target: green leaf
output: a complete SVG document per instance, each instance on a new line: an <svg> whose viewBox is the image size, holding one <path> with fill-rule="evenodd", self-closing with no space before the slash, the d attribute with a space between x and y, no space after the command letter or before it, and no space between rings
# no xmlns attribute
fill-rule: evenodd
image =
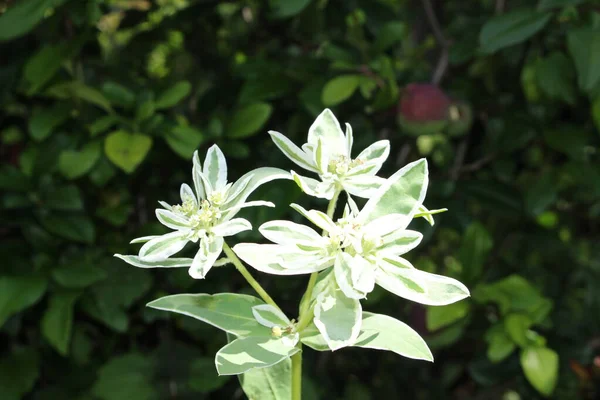
<svg viewBox="0 0 600 400"><path fill-rule="evenodd" d="M553 392L557 382L559 365L559 358L556 352L550 349L543 347L530 347L522 350L520 358L521 365L527 379L534 388L544 396L550 396Z"/></svg>
<svg viewBox="0 0 600 400"><path fill-rule="evenodd" d="M165 138L166 141L173 151L183 158L188 160L193 156L194 151L198 149L205 139L204 134L199 130L191 126L179 125L168 132Z"/></svg>
<svg viewBox="0 0 600 400"><path fill-rule="evenodd" d="M468 302L464 301L444 306L431 307L427 308L426 321L427 329L430 331L435 331L448 326L466 317L470 309Z"/></svg>
<svg viewBox="0 0 600 400"><path fill-rule="evenodd" d="M187 81L182 81L175 84L171 87L163 92L157 99L154 104L155 109L160 109L169 108L174 106L191 93L192 85Z"/></svg>
<svg viewBox="0 0 600 400"><path fill-rule="evenodd" d="M497 324L490 329L486 334L486 340L488 341L487 358L493 363L498 363L505 359L516 349L516 345L512 339L507 335L503 325L501 324Z"/></svg>
<svg viewBox="0 0 600 400"><path fill-rule="evenodd" d="M571 6L575 6L583 3L587 0L540 0L538 5L538 9L543 11L555 8Z"/></svg>
<svg viewBox="0 0 600 400"><path fill-rule="evenodd" d="M107 276L105 271L92 265L80 264L75 264L58 267L52 271L52 277L57 283L66 288L83 288L89 286L106 278Z"/></svg>
<svg viewBox="0 0 600 400"><path fill-rule="evenodd" d="M83 209L83 201L81 193L78 187L74 185L67 185L65 186L51 187L47 190L42 192L40 196L42 204L49 209L58 210L63 210L67 211L72 210L77 211Z"/></svg>
<svg viewBox="0 0 600 400"><path fill-rule="evenodd" d="M270 104L260 102L256 103L250 104L236 111L231 118L228 123L225 131L227 136L233 138L244 138L252 135L258 132L266 123L272 114L273 108Z"/></svg>
<svg viewBox="0 0 600 400"><path fill-rule="evenodd" d="M235 375L240 374L255 368L263 368L272 366L290 357L294 354L301 350L297 347L291 347L284 341L279 338L250 336L236 339L219 350L216 355L215 360L216 365L219 375Z"/></svg>
<svg viewBox="0 0 600 400"><path fill-rule="evenodd" d="M238 376L243 390L246 395L249 399L272 400L289 400L291 397L291 359L287 358L282 361L272 366L264 368L258 368L252 369Z"/></svg>
<svg viewBox="0 0 600 400"><path fill-rule="evenodd" d="M537 63L535 67L537 83L542 90L549 98L562 101L572 106L576 103L575 76L575 71L569 58L562 52L555 51Z"/></svg>
<svg viewBox="0 0 600 400"><path fill-rule="evenodd" d="M203 294L182 294L167 296L150 302L147 306L156 309L178 313L195 318L237 336L271 336L271 329L267 328L256 321L252 311L252 307L265 304L262 300L252 296L232 293L220 293L215 295Z"/></svg>
<svg viewBox="0 0 600 400"><path fill-rule="evenodd" d="M101 92L94 88L87 85L80 81L73 81L69 82L63 82L52 86L46 90L45 95L64 100L72 98L77 98L101 108L108 112L113 112L110 102Z"/></svg>
<svg viewBox="0 0 600 400"><path fill-rule="evenodd" d="M152 138L146 135L129 133L125 131L119 130L108 135L105 141L105 152L110 161L123 170L128 173L132 173L144 159L152 146Z"/></svg>
<svg viewBox="0 0 600 400"><path fill-rule="evenodd" d="M510 313L504 320L504 327L506 332L513 342L522 347L526 346L528 344L527 333L533 322L527 315L516 313Z"/></svg>
<svg viewBox="0 0 600 400"><path fill-rule="evenodd" d="M98 377L92 388L92 393L102 400L156 400L160 398L153 386L155 369L155 361L139 354L131 353L126 355L112 358L104 365L99 370Z"/></svg>
<svg viewBox="0 0 600 400"><path fill-rule="evenodd" d="M208 393L219 389L229 381L229 377L218 375L215 369L215 364L214 359L206 357L202 357L194 360L190 366L190 376L188 380L189 387L194 390L203 393Z"/></svg>
<svg viewBox="0 0 600 400"><path fill-rule="evenodd" d="M104 94L108 99L110 103L120 107L129 108L135 104L136 96L134 92L128 88L115 82L110 81L104 83L101 89Z"/></svg>
<svg viewBox="0 0 600 400"><path fill-rule="evenodd" d="M44 278L37 276L30 276L14 277L4 276L0 278L0 326L1 328L9 317L31 306L39 301L46 291L47 286L47 282Z"/></svg>
<svg viewBox="0 0 600 400"><path fill-rule="evenodd" d="M333 106L343 102L352 96L361 83L361 75L348 74L346 75L342 75L332 79L327 82L322 91L321 98L323 105L328 106Z"/></svg>
<svg viewBox="0 0 600 400"><path fill-rule="evenodd" d="M593 101L591 109L591 115L597 132L600 132L600 97L599 97Z"/></svg>
<svg viewBox="0 0 600 400"><path fill-rule="evenodd" d="M95 227L92 221L87 216L76 214L47 214L40 217L40 221L42 225L47 231L65 239L83 243L93 243L95 239Z"/></svg>
<svg viewBox="0 0 600 400"><path fill-rule="evenodd" d="M476 282L481 276L486 259L493 246L493 238L483 224L476 221L470 224L465 231L461 242L461 246L458 251L458 258L464 269L463 280L467 284Z"/></svg>
<svg viewBox="0 0 600 400"><path fill-rule="evenodd" d="M36 26L44 17L48 11L63 4L66 0L21 0L8 7L7 11L0 16L0 41L5 41L17 38L26 34Z"/></svg>
<svg viewBox="0 0 600 400"><path fill-rule="evenodd" d="M44 46L29 58L23 69L23 78L27 85L27 94L31 95L35 94L49 82L56 74L60 69L64 61L69 55L71 51L67 43L63 42L55 45L50 45Z"/></svg>
<svg viewBox="0 0 600 400"><path fill-rule="evenodd" d="M277 0L269 2L272 8L272 12L271 16L275 18L287 18L295 16L300 13L310 4L311 0Z"/></svg>
<svg viewBox="0 0 600 400"><path fill-rule="evenodd" d="M587 92L591 92L600 82L600 29L583 28L576 30L570 30L567 34L567 43L570 54L574 61L577 71L579 88Z"/></svg>
<svg viewBox="0 0 600 400"><path fill-rule="evenodd" d="M96 163L102 155L102 148L99 142L90 142L83 146L80 151L68 150L61 152L58 162L58 167L63 176L68 179L75 179L87 174Z"/></svg>
<svg viewBox="0 0 600 400"><path fill-rule="evenodd" d="M28 348L15 350L11 354L0 359L0 391L3 400L20 400L26 394L32 390L39 376L39 352L32 347Z"/></svg>
<svg viewBox="0 0 600 400"><path fill-rule="evenodd" d="M544 28L550 20L553 14L549 13L539 12L532 9L518 9L494 17L487 22L483 27L480 33L479 42L482 49L485 53L493 53L503 48L523 42Z"/></svg>
<svg viewBox="0 0 600 400"><path fill-rule="evenodd" d="M408 30L406 24L402 22L397 21L393 21L387 23L381 27L377 34L376 39L373 45L373 51L377 54L381 53L385 51L395 44L399 42L404 39L407 35ZM371 80L364 82L372 82Z"/></svg>
<svg viewBox="0 0 600 400"><path fill-rule="evenodd" d="M71 333L73 325L73 310L75 302L79 296L81 292L64 292L51 295L48 307L42 319L41 326L42 332L44 336L48 341L61 355L66 356L69 351L69 346L71 338Z"/></svg>
<svg viewBox="0 0 600 400"><path fill-rule="evenodd" d="M119 122L119 117L115 115L107 115L97 119L92 123L88 126L91 136L94 137L100 134L105 132Z"/></svg>
<svg viewBox="0 0 600 400"><path fill-rule="evenodd" d="M525 198L525 206L530 215L537 216L543 212L557 200L557 184L552 173L548 171L537 177L533 183L526 189Z"/></svg>
<svg viewBox="0 0 600 400"><path fill-rule="evenodd" d="M63 123L69 118L71 111L71 106L66 103L58 102L48 108L36 108L28 122L29 131L32 138L37 141L42 141L55 131L55 129Z"/></svg>

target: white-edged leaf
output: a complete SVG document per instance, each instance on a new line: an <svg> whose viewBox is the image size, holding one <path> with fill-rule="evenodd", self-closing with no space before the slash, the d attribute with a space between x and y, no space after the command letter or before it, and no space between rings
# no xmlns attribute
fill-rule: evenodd
<svg viewBox="0 0 600 400"><path fill-rule="evenodd" d="M223 212L235 211L236 212L242 209L242 208L255 207L261 206L270 207L275 207L275 204L271 202L267 201L260 200L256 200L256 201L245 202L241 204L234 207L228 209L224 209Z"/></svg>
<svg viewBox="0 0 600 400"><path fill-rule="evenodd" d="M359 300L347 298L341 290L337 290L334 285L330 285L329 289L321 293L317 296L314 312L315 316L313 321L332 351L354 344L360 332L362 316L362 309Z"/></svg>
<svg viewBox="0 0 600 400"><path fill-rule="evenodd" d="M406 268L401 268L384 263L380 263L380 267L376 271L376 283L383 288L400 297L423 304L430 305L447 305L463 299L470 296L469 290L460 282L452 278L417 270L407 260L397 257L392 260L406 265Z"/></svg>
<svg viewBox="0 0 600 400"><path fill-rule="evenodd" d="M346 145L346 138L342 130L339 122L330 109L325 109L315 120L309 129L307 140L307 143L317 147L319 137L323 140L324 149L327 153L327 158L331 158L335 154L347 154Z"/></svg>
<svg viewBox="0 0 600 400"><path fill-rule="evenodd" d="M294 245L298 243L309 245L319 246L323 239L316 231L311 228L301 224L283 220L273 220L265 223L259 227L259 232L267 239L275 243L283 245Z"/></svg>
<svg viewBox="0 0 600 400"><path fill-rule="evenodd" d="M285 268L280 264L283 260L280 254L285 251L285 247L274 244L265 244L241 243L234 246L233 250L238 256L242 260L259 271L276 275L295 275L306 274L320 271L330 266L332 262L327 262L317 263L315 262L311 263L312 258L308 254L305 262L297 262L303 266L291 269ZM300 251L295 254L301 254Z"/></svg>
<svg viewBox="0 0 600 400"><path fill-rule="evenodd" d="M190 267L192 263L192 258L169 258L165 260L158 261L154 261L150 262L141 260L139 256L129 255L114 254L114 256L120 259L133 266L140 268L179 268Z"/></svg>
<svg viewBox="0 0 600 400"><path fill-rule="evenodd" d="M227 166L225 158L221 150L217 145L213 145L208 150L206 156L202 173L210 183L214 190L220 190L227 184Z"/></svg>
<svg viewBox="0 0 600 400"><path fill-rule="evenodd" d="M163 260L183 249L188 241L187 236L189 232L185 231L176 231L158 237L151 240L144 244L140 250L139 257L144 261L158 261Z"/></svg>
<svg viewBox="0 0 600 400"><path fill-rule="evenodd" d="M294 171L291 171L291 175L294 181L303 192L313 197L326 198L326 194L319 191L319 185L322 183L312 178L306 177L299 175Z"/></svg>
<svg viewBox="0 0 600 400"><path fill-rule="evenodd" d="M405 254L419 245L423 237L423 236L420 232L409 230L398 230L382 237L383 244L377 248L377 253L381 255L386 255L399 256Z"/></svg>
<svg viewBox="0 0 600 400"><path fill-rule="evenodd" d="M384 315L367 312L363 312L363 317L361 331L355 343L352 347L360 347L381 350L387 350L408 358L429 361L433 361L433 357L431 352L426 343L419 334L406 324L391 317ZM302 333L302 337L301 341L306 345L318 351L323 351L328 350L327 344L317 328L311 323Z"/></svg>
<svg viewBox="0 0 600 400"><path fill-rule="evenodd" d="M202 177L202 168L198 153L199 152L195 151L192 158L193 162L192 175L193 179L194 187L198 201L202 199L206 198L206 193Z"/></svg>
<svg viewBox="0 0 600 400"><path fill-rule="evenodd" d="M368 175L358 175L344 178L343 187L349 194L363 198L372 198L377 192L383 184L385 184L386 180L380 177Z"/></svg>
<svg viewBox="0 0 600 400"><path fill-rule="evenodd" d="M377 218L364 225L362 232L368 236L379 237L384 237L390 234L401 234L404 230L405 216L401 214L389 214Z"/></svg>
<svg viewBox="0 0 600 400"><path fill-rule="evenodd" d="M199 250L195 256L189 270L189 275L195 279L204 279L209 270L211 269L222 251L224 240L221 236L214 236L211 238L205 238L201 241Z"/></svg>
<svg viewBox="0 0 600 400"><path fill-rule="evenodd" d="M378 166L376 173L382 165L387 159L389 155L390 151L390 142L387 140L381 140L372 144L362 151L356 158L357 159L362 161L365 163L372 163Z"/></svg>
<svg viewBox="0 0 600 400"><path fill-rule="evenodd" d="M298 348L289 346L280 338L252 337L245 337L236 339L219 350L216 355L215 360L217 370L220 375L235 375L240 374L255 368L265 368L276 364L290 357L300 350Z"/></svg>
<svg viewBox="0 0 600 400"><path fill-rule="evenodd" d="M418 208L423 203L428 185L428 172L426 159L420 159L405 166L390 177L386 181L375 193L364 206L357 217L359 222L366 223L384 215L393 214L401 214L406 216L406 227L412 219Z"/></svg>
<svg viewBox="0 0 600 400"><path fill-rule="evenodd" d="M130 241L130 244L145 243L153 239L160 237L160 235L150 235L152 236L147 236L136 238Z"/></svg>
<svg viewBox="0 0 600 400"><path fill-rule="evenodd" d="M346 132L345 135L346 141L346 145L347 153L346 155L350 160L351 156L351 152L353 145L353 131L351 125L347 123L345 124L346 128Z"/></svg>
<svg viewBox="0 0 600 400"><path fill-rule="evenodd" d="M223 237L232 236L243 231L250 230L253 228L250 222L243 218L236 218L217 225L212 228L212 231L214 235Z"/></svg>
<svg viewBox="0 0 600 400"><path fill-rule="evenodd" d="M314 155L314 160L320 173L324 173L327 172L328 166L328 155L324 148L323 139L319 137Z"/></svg>
<svg viewBox="0 0 600 400"><path fill-rule="evenodd" d="M361 299L365 298L367 293L373 290L373 286L368 292L366 292L354 287L353 273L355 268L363 270L364 264L360 261L367 261L358 255L355 257L362 260L357 260L349 254L345 252L337 255L334 266L334 273L337 284L346 297L353 299ZM372 278L373 284L374 286L374 272Z"/></svg>
<svg viewBox="0 0 600 400"><path fill-rule="evenodd" d="M166 296L148 303L147 306L155 309L168 311L189 316L214 326L222 330L238 336L256 336L271 337L271 330L259 324L252 313L252 307L265 304L262 300L253 296L231 293L220 293L215 295L205 294L181 294Z"/></svg>
<svg viewBox="0 0 600 400"><path fill-rule="evenodd" d="M197 208L198 204L196 197L196 196L190 186L185 183L181 185L180 190L180 197L183 205L183 203L187 200L191 200Z"/></svg>
<svg viewBox="0 0 600 400"><path fill-rule="evenodd" d="M187 218L181 215L175 213L171 211L163 209L156 209L155 214L158 220L164 225L172 229L178 230L185 229L190 229L190 223Z"/></svg>
<svg viewBox="0 0 600 400"><path fill-rule="evenodd" d="M279 327L286 327L290 325L290 321L285 315L282 311L273 306L269 304L255 306L251 309L256 320L262 325L268 328Z"/></svg>
<svg viewBox="0 0 600 400"><path fill-rule="evenodd" d="M320 228L328 232L334 232L338 229L333 221L324 213L320 211L316 210L307 210L297 204L294 203L289 206L302 215L313 223Z"/></svg>
<svg viewBox="0 0 600 400"><path fill-rule="evenodd" d="M312 159L301 149L297 146L285 136L279 132L273 131L267 132L270 134L272 139L275 144L284 154L288 158L297 165L303 168L312 172L318 173L318 170L314 164Z"/></svg>

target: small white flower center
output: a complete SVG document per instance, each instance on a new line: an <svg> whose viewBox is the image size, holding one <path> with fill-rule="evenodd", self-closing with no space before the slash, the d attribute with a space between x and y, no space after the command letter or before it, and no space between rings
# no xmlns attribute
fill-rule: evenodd
<svg viewBox="0 0 600 400"><path fill-rule="evenodd" d="M346 174L349 170L359 165L363 164L363 161L359 159L351 159L343 155L339 155L338 157L330 160L328 165L327 172L335 175L342 176Z"/></svg>

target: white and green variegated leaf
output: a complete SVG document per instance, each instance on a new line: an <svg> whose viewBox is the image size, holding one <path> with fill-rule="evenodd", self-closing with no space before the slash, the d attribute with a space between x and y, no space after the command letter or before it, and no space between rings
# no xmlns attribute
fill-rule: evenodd
<svg viewBox="0 0 600 400"><path fill-rule="evenodd" d="M195 279L204 279L209 270L211 269L222 251L224 240L222 236L213 236L210 241L206 238L201 241L200 247L193 260L189 270L189 275Z"/></svg>
<svg viewBox="0 0 600 400"><path fill-rule="evenodd" d="M415 269L408 261L399 257L390 257L379 263L379 267L376 272L376 283L383 288L400 297L423 304L430 305L447 305L458 301L470 296L469 291L464 284L452 278L426 272Z"/></svg>
<svg viewBox="0 0 600 400"><path fill-rule="evenodd" d="M147 261L158 261L163 260L183 249L188 241L187 237L189 233L188 231L176 231L155 238L145 243L140 250L139 255L140 259Z"/></svg>
<svg viewBox="0 0 600 400"><path fill-rule="evenodd" d="M287 400L291 399L291 359L287 358L282 361L270 367L260 368L250 370L243 374L238 375L243 391L249 399L264 400Z"/></svg>
<svg viewBox="0 0 600 400"><path fill-rule="evenodd" d="M303 150L298 147L286 137L280 133L275 131L269 131L268 133L270 134L272 139L275 144L284 154L288 158L297 165L303 168L312 172L318 173L318 170L314 164L310 156L306 154Z"/></svg>
<svg viewBox="0 0 600 400"><path fill-rule="evenodd" d="M334 232L338 229L332 219L322 212L317 210L307 210L297 204L294 203L289 206L302 215L314 224L325 231L330 232Z"/></svg>
<svg viewBox="0 0 600 400"><path fill-rule="evenodd" d="M381 166L389 156L390 148L390 142L387 140L381 140L372 144L362 151L356 158L366 163L371 163Z"/></svg>
<svg viewBox="0 0 600 400"><path fill-rule="evenodd" d="M376 176L368 175L356 175L344 179L343 186L344 190L352 195L357 196L363 198L370 198L375 195L380 188L386 181L385 179Z"/></svg>
<svg viewBox="0 0 600 400"><path fill-rule="evenodd" d="M391 317L384 315L367 312L363 312L363 317L360 334L352 347L360 347L381 350L391 351L404 357L421 360L433 361L433 357L431 352L426 343L420 335L406 324ZM310 324L301 334L301 339L302 343L318 351L324 351L329 350L327 343L314 324Z"/></svg>
<svg viewBox="0 0 600 400"><path fill-rule="evenodd" d="M198 200L197 202L196 196L190 186L185 183L181 185L180 190L180 199L181 197L182 204L189 200L193 202L196 207L198 204Z"/></svg>
<svg viewBox="0 0 600 400"><path fill-rule="evenodd" d="M131 244L145 243L153 239L160 237L160 235L153 235L149 236L146 236L137 238L130 241L130 245Z"/></svg>
<svg viewBox="0 0 600 400"><path fill-rule="evenodd" d="M346 138L337 119L329 109L325 109L315 120L309 129L307 140L308 143L316 147L320 138L323 142L324 150L327 154L328 158L336 154L347 154L347 143Z"/></svg>
<svg viewBox="0 0 600 400"><path fill-rule="evenodd" d="M221 150L217 145L213 145L208 150L206 156L202 173L211 185L214 190L220 190L224 188L227 182L227 166L225 158Z"/></svg>
<svg viewBox="0 0 600 400"><path fill-rule="evenodd" d="M179 268L190 267L192 263L192 258L169 258L165 260L157 261L150 262L141 260L140 257L132 255L127 255L115 254L114 256L120 259L133 266L140 268Z"/></svg>
<svg viewBox="0 0 600 400"><path fill-rule="evenodd" d="M405 166L390 177L373 195L365 205L358 215L359 222L366 223L388 214L400 214L406 216L406 223L404 227L408 226L419 206L422 205L426 193L428 182L428 177L427 160L421 159Z"/></svg>
<svg viewBox="0 0 600 400"><path fill-rule="evenodd" d="M292 254L291 249L275 244L263 244L241 243L234 246L233 250L238 256L242 260L259 271L276 275L298 275L321 271L332 264L329 259L322 260L309 253L303 253L297 250ZM286 253L288 259L290 254L297 256L294 261L299 266L296 268L286 268L281 264L287 257L282 257L282 253ZM305 260L299 259L301 254L306 254Z"/></svg>
<svg viewBox="0 0 600 400"><path fill-rule="evenodd" d="M298 174L294 171L291 171L291 176L294 181L303 192L311 196L316 197L324 198L325 195L319 193L319 185L322 183L317 180L312 178L302 176Z"/></svg>
<svg viewBox="0 0 600 400"><path fill-rule="evenodd" d="M327 153L324 148L323 141L320 137L317 142L317 146L315 150L314 156L314 160L317 167L321 173L327 172L329 158Z"/></svg>
<svg viewBox="0 0 600 400"><path fill-rule="evenodd" d="M359 300L348 298L342 291L337 289L334 285L330 285L328 290L321 292L317 297L314 312L314 323L332 351L354 344L360 332L362 317L362 309Z"/></svg>
<svg viewBox="0 0 600 400"><path fill-rule="evenodd" d="M446 208L432 210L428 210L425 206L421 205L418 209L417 213L412 217L417 218L422 217L432 226L434 226L435 222L433 216L433 215L441 213L448 211L448 209Z"/></svg>
<svg viewBox="0 0 600 400"><path fill-rule="evenodd" d="M181 294L166 296L148 303L147 306L155 309L168 311L189 316L214 326L226 332L239 336L256 336L271 337L271 330L260 324L255 318L252 311L253 307L266 304L263 301L253 296L230 293L220 293L215 295L205 294Z"/></svg>
<svg viewBox="0 0 600 400"><path fill-rule="evenodd" d="M290 325L290 321L285 315L282 311L273 306L269 304L255 306L251 309L256 320L262 325L268 328L279 327L286 327Z"/></svg>
<svg viewBox="0 0 600 400"><path fill-rule="evenodd" d="M363 226L361 232L366 235L372 237L385 237L390 234L393 233L403 232L404 230L405 216L401 214L387 214L389 215L382 216L375 219Z"/></svg>
<svg viewBox="0 0 600 400"><path fill-rule="evenodd" d="M288 172L278 168L266 167L262 167L253 170L247 173L234 183L228 192L231 193L239 193L234 197L228 196L227 202L222 206L222 210L227 210L222 213L221 221L225 221L231 219L243 206L250 194L263 184L278 179L291 179L291 175ZM242 185L243 189L239 190Z"/></svg>
<svg viewBox="0 0 600 400"><path fill-rule="evenodd" d="M346 156L350 159L352 158L351 151L352 151L353 143L353 131L351 125L347 123L345 123L346 129L345 135L346 143L346 147L347 151Z"/></svg>
<svg viewBox="0 0 600 400"><path fill-rule="evenodd" d="M365 291L360 288L355 287L355 282L354 275L359 274L364 274L365 270L365 266L364 263L369 263L358 255L354 257L349 254L344 252L339 254L336 258L334 266L334 273L337 284L346 297L353 299L362 299L366 297L366 294L372 291L375 283L373 269L371 275L366 277L371 290Z"/></svg>
<svg viewBox="0 0 600 400"><path fill-rule="evenodd" d="M192 158L193 162L192 174L194 186L196 193L197 198L199 201L206 198L206 192L203 181L202 176L202 168L198 153L198 151L195 151Z"/></svg>
<svg viewBox="0 0 600 400"><path fill-rule="evenodd" d="M259 227L259 232L267 239L275 243L283 245L294 245L298 243L309 245L318 246L323 240L322 236L320 235L313 229L304 225L282 220L276 220L265 223Z"/></svg>
<svg viewBox="0 0 600 400"><path fill-rule="evenodd" d="M243 218L235 218L215 226L211 229L212 233L216 236L226 237L235 235L243 231L251 230L252 226L249 221Z"/></svg>
<svg viewBox="0 0 600 400"><path fill-rule="evenodd" d="M189 229L191 225L187 218L181 215L175 213L171 211L163 209L156 209L155 212L157 219L164 225L172 229L179 230L185 229Z"/></svg>
<svg viewBox="0 0 600 400"><path fill-rule="evenodd" d="M299 351L299 347L289 346L286 341L280 338L264 337L242 337L231 342L218 351L215 358L216 367L219 375L235 375L243 373L255 368L264 368L272 366L290 357Z"/></svg>
<svg viewBox="0 0 600 400"><path fill-rule="evenodd" d="M399 256L404 254L417 247L424 236L420 232L409 230L399 230L390 233L382 237L383 244L377 248L378 255L384 255Z"/></svg>

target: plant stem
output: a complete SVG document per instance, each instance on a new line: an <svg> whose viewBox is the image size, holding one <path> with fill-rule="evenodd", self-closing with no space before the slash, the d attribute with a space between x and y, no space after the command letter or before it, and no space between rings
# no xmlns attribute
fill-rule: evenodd
<svg viewBox="0 0 600 400"><path fill-rule="evenodd" d="M292 387L291 391L292 396L292 400L301 400L302 378L302 356L301 343L300 346L300 351L299 351L291 357L292 366Z"/></svg>
<svg viewBox="0 0 600 400"><path fill-rule="evenodd" d="M261 285L257 282L234 252L232 250L227 243L223 242L223 249L228 258L229 258L236 268L257 293L266 303L271 305L280 310L279 306L275 302L269 295Z"/></svg>
<svg viewBox="0 0 600 400"><path fill-rule="evenodd" d="M304 302L301 308L298 324L296 326L296 331L300 332L310 324L314 316L314 308L310 306L312 295L318 276L318 271L311 274L304 296ZM291 357L292 361L292 400L301 400L302 368L302 344L300 341L297 346L300 350ZM335 210L340 191L336 190L327 207L327 215L332 219ZM325 236L326 232L324 230L322 236Z"/></svg>

